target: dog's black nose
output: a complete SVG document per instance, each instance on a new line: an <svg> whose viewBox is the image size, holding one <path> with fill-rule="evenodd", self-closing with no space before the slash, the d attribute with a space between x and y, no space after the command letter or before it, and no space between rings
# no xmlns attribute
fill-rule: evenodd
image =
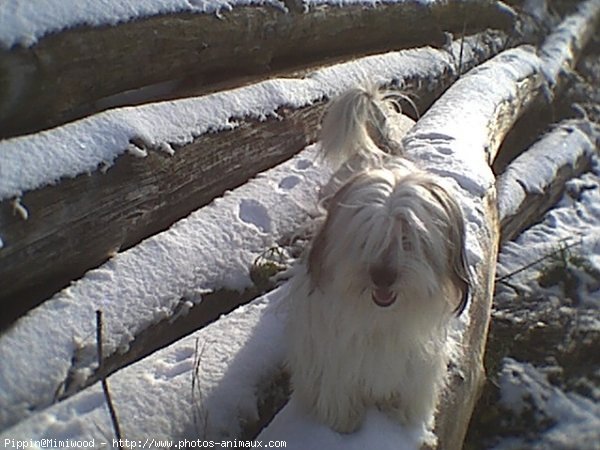
<svg viewBox="0 0 600 450"><path fill-rule="evenodd" d="M370 268L369 272L372 280L375 286L382 288L386 288L391 286L396 280L397 275L396 271L388 267L382 266L375 266Z"/></svg>

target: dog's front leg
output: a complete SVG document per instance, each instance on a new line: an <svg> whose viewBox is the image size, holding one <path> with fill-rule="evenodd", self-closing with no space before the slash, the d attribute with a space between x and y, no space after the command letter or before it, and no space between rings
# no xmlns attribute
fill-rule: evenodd
<svg viewBox="0 0 600 450"><path fill-rule="evenodd" d="M327 370L317 370L319 358L314 358L312 366L296 366L297 370L292 373L293 396L303 409L320 422L340 433L350 433L359 428L364 416L365 406L355 386L348 380L344 380L338 371L334 374Z"/></svg>
<svg viewBox="0 0 600 450"><path fill-rule="evenodd" d="M332 391L323 391L319 400L319 405L316 411L320 420L339 433L351 433L355 431L359 428L364 418L365 411L365 407L358 397L346 392L335 389Z"/></svg>
<svg viewBox="0 0 600 450"><path fill-rule="evenodd" d="M395 393L389 398L384 401L377 402L378 409L383 412L392 419L402 424L409 426L416 426L422 424L429 426L433 416L437 401L438 381L423 374L422 382L407 383L401 391Z"/></svg>

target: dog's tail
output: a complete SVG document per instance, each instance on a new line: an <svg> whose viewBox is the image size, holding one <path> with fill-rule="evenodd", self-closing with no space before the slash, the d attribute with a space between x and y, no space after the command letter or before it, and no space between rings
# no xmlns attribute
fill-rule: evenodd
<svg viewBox="0 0 600 450"><path fill-rule="evenodd" d="M331 102L323 119L320 135L323 158L336 167L356 156L369 160L381 158L385 154L400 155L401 151L400 145L389 138L387 116L391 111L391 106L397 113L402 112L398 99L404 99L412 103L406 96L398 92L382 90L373 85L355 86Z"/></svg>

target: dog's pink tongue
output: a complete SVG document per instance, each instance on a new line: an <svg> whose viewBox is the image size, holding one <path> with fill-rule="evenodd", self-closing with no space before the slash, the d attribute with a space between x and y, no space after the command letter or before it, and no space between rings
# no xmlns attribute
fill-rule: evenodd
<svg viewBox="0 0 600 450"><path fill-rule="evenodd" d="M376 304L383 307L391 305L395 301L396 297L394 292L384 288L374 288L372 294L372 298Z"/></svg>

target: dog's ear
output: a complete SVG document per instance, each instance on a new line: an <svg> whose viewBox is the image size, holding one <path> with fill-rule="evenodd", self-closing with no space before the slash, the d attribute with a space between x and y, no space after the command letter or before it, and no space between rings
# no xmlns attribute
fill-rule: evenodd
<svg viewBox="0 0 600 450"><path fill-rule="evenodd" d="M329 232L332 223L339 214L340 209L344 207L348 193L356 183L365 179L366 174L360 173L353 177L345 184L332 196L324 199L322 206L326 208L327 212L326 218L320 227L312 241L307 260L307 272L311 281L311 290L320 286L325 272L325 252L327 248Z"/></svg>
<svg viewBox="0 0 600 450"><path fill-rule="evenodd" d="M466 256L466 235L465 222L461 207L451 193L443 185L432 179L429 184L429 190L446 212L449 221L447 229L449 243L448 262L452 277L452 281L460 293L461 297L454 311L459 316L464 310L468 302L472 287L470 273Z"/></svg>
<svg viewBox="0 0 600 450"><path fill-rule="evenodd" d="M323 276L323 261L326 242L327 219L320 227L311 244L307 260L307 270L310 280L310 286L311 292L319 286Z"/></svg>

